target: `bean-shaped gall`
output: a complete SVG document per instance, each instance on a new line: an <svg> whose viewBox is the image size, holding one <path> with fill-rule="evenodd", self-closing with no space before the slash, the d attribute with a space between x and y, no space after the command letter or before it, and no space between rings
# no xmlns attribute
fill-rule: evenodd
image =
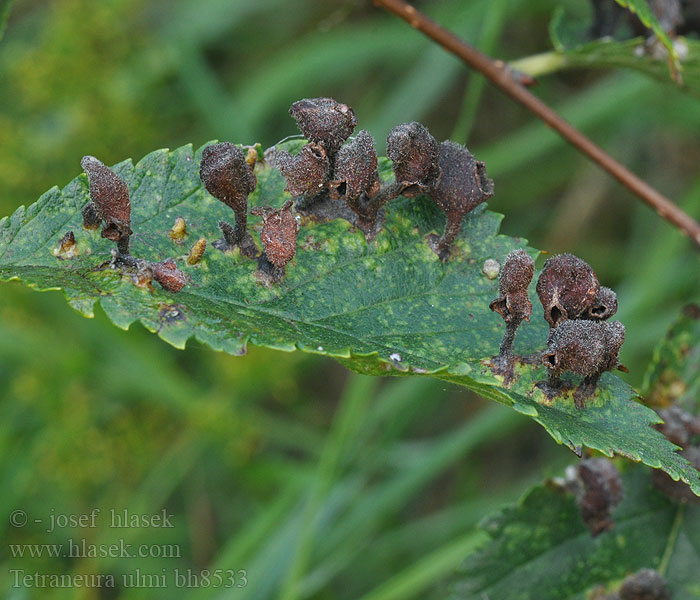
<svg viewBox="0 0 700 600"><path fill-rule="evenodd" d="M396 183L400 193L407 197L413 197L427 192L434 186L440 175L440 146L425 126L417 122L411 122L395 126L390 132L387 138L387 156L392 160Z"/></svg>
<svg viewBox="0 0 700 600"><path fill-rule="evenodd" d="M306 145L294 156L287 152L276 152L272 155L271 163L280 170L287 183L286 189L293 197L309 201L316 197L325 189L329 176L330 163L325 148L317 143L311 143Z"/></svg>
<svg viewBox="0 0 700 600"><path fill-rule="evenodd" d="M584 313L583 318L591 320L607 320L617 312L618 304L616 293L610 288L601 286L598 296L592 305Z"/></svg>
<svg viewBox="0 0 700 600"><path fill-rule="evenodd" d="M571 254L561 254L549 258L545 263L537 282L536 289L538 295L544 309L544 317L552 328L556 327L567 319L578 319L589 309L593 307L600 294L600 286L597 278L593 270L585 261Z"/></svg>
<svg viewBox="0 0 700 600"><path fill-rule="evenodd" d="M573 394L577 408L584 408L586 399L594 394L599 379L603 372L621 368L619 360L619 352L625 337L625 326L618 321L608 322L600 322L584 320L563 322L550 333L547 348L542 357L542 363L548 368L548 383L540 387L549 395L554 395L561 387L560 375L566 371L583 376L583 381Z"/></svg>
<svg viewBox="0 0 700 600"><path fill-rule="evenodd" d="M529 321L532 313L532 304L528 295L528 287L534 277L534 261L523 249L510 252L505 260L499 279L499 297L490 303L490 309L500 314L506 325L506 331L501 344L497 363L508 364L512 363L512 349L517 329L523 320Z"/></svg>
<svg viewBox="0 0 700 600"><path fill-rule="evenodd" d="M232 209L235 214L235 228L223 221L218 224L225 238L214 245L223 250L230 250L238 246L243 254L254 257L257 252L251 237L247 230L248 195L254 191L257 183L256 177L246 160L246 155L241 148L229 142L224 142L210 145L204 148L200 165L200 179L209 193Z"/></svg>
<svg viewBox="0 0 700 600"><path fill-rule="evenodd" d="M671 600L672 597L665 580L659 572L651 569L643 569L629 576L623 581L618 593L619 600Z"/></svg>
<svg viewBox="0 0 700 600"><path fill-rule="evenodd" d="M699 505L700 499L691 489L687 484L682 481L675 481L663 471L654 469L652 472L652 483L658 490L674 501ZM678 454L690 463L695 469L700 470L700 445L686 445Z"/></svg>
<svg viewBox="0 0 700 600"><path fill-rule="evenodd" d="M670 441L683 449L678 453L693 465L696 469L700 469L700 446L697 442L700 435L700 416L690 414L677 405L672 405L667 408L662 409L657 412L664 422L653 426L658 430ZM673 500L681 502L700 503L700 499L692 491L688 485L681 481L674 481L664 472L655 470L652 474L652 482L657 489Z"/></svg>
<svg viewBox="0 0 700 600"><path fill-rule="evenodd" d="M363 230L372 228L377 218L378 211L381 206L373 201L379 192L380 186L377 168L378 161L373 137L365 130L361 130L352 141L341 147L337 155L334 180L330 184L332 198L345 201L348 206L358 217L358 224Z"/></svg>
<svg viewBox="0 0 700 600"><path fill-rule="evenodd" d="M153 277L165 290L173 292L178 292L187 284L187 278L185 274L177 268L175 261L169 258L164 261L152 264Z"/></svg>
<svg viewBox="0 0 700 600"><path fill-rule="evenodd" d="M659 431L670 441L679 446L684 447L690 443L695 436L700 436L700 416L696 416L692 415L677 405L672 405L667 408L661 409L657 412L664 422L653 426Z"/></svg>
<svg viewBox="0 0 700 600"><path fill-rule="evenodd" d="M264 252L259 261L259 269L271 276L273 282L279 281L285 275L285 266L295 257L299 224L295 216L291 211L292 201L288 201L281 209L275 209L268 207L255 207L251 212L255 215L261 216L263 220L263 226L261 232L261 236Z"/></svg>
<svg viewBox="0 0 700 600"><path fill-rule="evenodd" d="M494 189L493 181L487 177L485 163L476 160L472 154L463 146L451 141L445 141L440 144L439 153L440 176L430 192L430 196L445 213L447 221L443 235L439 238L431 234L429 244L443 262L449 259L451 248L460 230L464 216L493 195Z"/></svg>
<svg viewBox="0 0 700 600"><path fill-rule="evenodd" d="M88 176L90 197L95 209L96 214L103 223L101 236L116 242L118 251L126 256L129 252L129 239L132 233L130 226L131 209L128 185L115 173L96 158L91 156L84 156L80 164ZM84 222L89 227L94 221L91 208L83 207L83 214Z"/></svg>
<svg viewBox="0 0 700 600"><path fill-rule="evenodd" d="M331 98L301 99L293 104L288 112L296 121L298 126L305 138L311 142L319 143L323 145L329 156L333 156L353 132L357 123L357 118L352 108Z"/></svg>
<svg viewBox="0 0 700 600"><path fill-rule="evenodd" d="M582 518L594 537L603 532L613 528L612 512L624 497L624 490L619 471L609 459L605 458L581 459L576 468L575 496Z"/></svg>

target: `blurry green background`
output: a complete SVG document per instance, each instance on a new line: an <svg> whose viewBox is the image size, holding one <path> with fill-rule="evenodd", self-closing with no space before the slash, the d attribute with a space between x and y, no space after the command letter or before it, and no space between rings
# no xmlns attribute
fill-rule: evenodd
<svg viewBox="0 0 700 600"><path fill-rule="evenodd" d="M125 333L110 325L101 312L90 322L72 311L58 293L37 294L14 284L0 285L0 592L8 598L230 598L339 599L442 598L445 579L481 538L473 529L481 517L520 495L529 484L559 472L572 456L526 417L436 381L384 380L353 376L328 359L253 349L244 358L218 354L191 342L185 352L174 350L137 326ZM324 95L351 104L382 150L388 129L401 122L421 119L437 137L466 142L497 184L490 208L506 214L503 230L549 252L571 251L591 262L603 283L617 289L628 338L622 353L633 386L640 383L653 346L683 304L700 296L697 256L685 238L521 109L407 26L363 1L259 0L52 0L18 0L0 47L0 216L33 202L52 185L64 185L80 172L79 158L90 153L110 164L160 148L220 139L267 145L297 131L286 110L295 99ZM700 213L700 112L696 101L671 88L632 73L579 71L543 77L535 92L614 155L697 217ZM547 28L556 0L434 0L417 3L432 16L497 57L513 59L550 49ZM12 558L8 543L66 543L69 538L90 543L169 544L181 557L118 559ZM10 568L42 573L134 573L138 567L145 574L168 575L168 588L60 589L14 588ZM176 588L171 581L174 570L246 569L247 587ZM111 529L107 517L110 508L145 515L163 509L173 514L174 529ZM44 531L50 514L88 514L95 506L103 509L97 528ZM23 528L9 526L8 515L21 508L31 521Z"/></svg>

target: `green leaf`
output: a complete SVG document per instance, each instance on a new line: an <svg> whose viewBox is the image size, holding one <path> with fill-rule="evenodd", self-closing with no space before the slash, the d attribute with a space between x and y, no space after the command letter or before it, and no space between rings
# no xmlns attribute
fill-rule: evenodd
<svg viewBox="0 0 700 600"><path fill-rule="evenodd" d="M617 3L626 8L631 12L635 14L644 25L652 30L661 43L665 46L673 62L678 66L678 56L673 43L652 12L647 1L648 0L616 0Z"/></svg>
<svg viewBox="0 0 700 600"><path fill-rule="evenodd" d="M560 48L553 52L528 57L511 63L512 67L534 77L566 69L589 68L623 68L638 71L663 83L674 83L668 76L668 64L665 59L641 51L643 42L641 37L624 41L598 40L570 48ZM687 50L680 60L683 66L683 82L678 87L696 98L700 98L700 41L683 38L679 38L679 43L683 44Z"/></svg>
<svg viewBox="0 0 700 600"><path fill-rule="evenodd" d="M590 597L585 593L597 586L614 587L628 574L643 568L658 569L665 577L675 600L689 600L700 598L700 578L696 567L700 564L700 506L676 504L651 488L650 471L634 466L623 474L625 498L613 513L614 528L594 538L584 524L572 494L553 484L536 486L516 506L510 507L487 519L481 526L491 538L488 543L465 560L454 591L453 600L545 600L582 599Z"/></svg>
<svg viewBox="0 0 700 600"><path fill-rule="evenodd" d="M700 307L694 304L686 307L682 315L671 328L664 340L657 346L644 382L645 395L651 405L662 407L675 403L692 414L700 413Z"/></svg>
<svg viewBox="0 0 700 600"><path fill-rule="evenodd" d="M232 218L231 210L207 194L197 176L201 151L185 146L170 152L164 149L149 154L135 166L128 160L113 167L130 187L132 206L132 254L150 261L173 257L191 280L179 294L165 292L155 283L152 291L135 286L129 273L105 268L113 244L82 228L80 209L89 198L87 180L82 174L61 190L54 187L33 204L0 221L0 281L17 279L38 290L62 290L71 306L89 318L97 301L111 320L125 330L136 320L174 346L182 349L191 336L214 349L242 355L248 343L287 351L298 350L334 357L358 372L379 375L435 376L462 385L535 419L558 441L576 450L585 445L611 455L615 452L660 469L687 482L700 495L700 476L662 435L648 425L659 421L655 413L636 401L637 393L616 377L607 373L586 410L576 409L570 396L548 401L533 383L545 378L544 367L519 366L519 379L509 388L480 361L496 354L503 331L503 321L487 307L497 293L497 281L488 279L481 270L486 258L502 260L509 251L526 246L526 241L497 234L502 216L480 207L467 216L452 259L444 265L428 247L425 236L444 228L444 215L428 198L398 199L387 206L385 227L373 242L367 243L363 234L341 219L323 223L307 220L301 224L296 258L288 265L286 278L270 288L260 284L255 275L257 263L239 255L223 254L210 243L219 236L217 221ZM258 185L250 204L280 206L289 198L278 170L257 163ZM515 351L525 354L542 348L547 336L547 325L538 315L519 330ZM53 253L65 232L74 231L78 254L60 260ZM187 266L185 259L190 245L202 236L208 239L207 251L199 265ZM184 244L177 245L168 234L177 216L186 219L188 233ZM392 171L386 158L379 166L385 180ZM259 218L251 217L252 228L259 227Z"/></svg>
<svg viewBox="0 0 700 600"><path fill-rule="evenodd" d="M677 36L673 45L665 34L664 46L673 48L673 67L678 71L682 69L682 77L669 76L669 58L646 48L644 38L640 37L629 39L606 38L597 40L589 40L589 27L586 20L569 14L562 7L558 7L553 16L549 28L554 51L522 58L512 62L512 67L531 76L536 77L567 69L590 68L623 68L640 72L660 82L673 84L696 98L700 98L700 41Z"/></svg>

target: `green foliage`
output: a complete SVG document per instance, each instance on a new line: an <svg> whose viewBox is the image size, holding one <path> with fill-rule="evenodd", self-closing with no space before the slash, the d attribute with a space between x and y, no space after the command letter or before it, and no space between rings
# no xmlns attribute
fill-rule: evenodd
<svg viewBox="0 0 700 600"><path fill-rule="evenodd" d="M135 511L172 510L177 527L164 538L127 531L127 540L180 543L183 559L64 561L1 560L0 585L9 598L68 599L82 592L68 589L12 589L7 567L58 573L161 572L161 568L248 568L250 585L235 598L277 599L302 537L312 548L296 575L300 597L354 599L375 591L377 597L445 599L441 583L481 534L472 532L475 522L570 460L570 451L551 443L534 422L500 405L486 406L465 388L432 378L369 379L349 375L331 361L300 352L282 353L253 347L244 360L192 343L179 352L137 326L127 333L113 326L98 305L90 322L69 309L59 294L35 294L18 284L0 285L0 434L2 495L0 529L3 539L21 542L59 542L84 536L81 530L64 530L49 537L40 528L11 529L6 515L19 506L43 518L49 509L75 514L93 506L125 506ZM93 154L112 164L124 156L144 156L149 150L220 138L271 144L291 125L285 110L298 97L331 94L353 106L378 141L399 121L422 120L440 137L466 141L498 183L491 208L508 215L502 231L532 240L551 253L571 251L587 259L620 296L620 318L629 329L621 360L632 370L625 380L639 385L653 349L688 298L700 298L697 257L682 236L579 156L551 131L487 84L480 99L476 91L483 79L409 27L364 3L273 0L189 2L59 0L16 3L0 52L0 216L31 203L55 182L69 181L84 153ZM638 73L617 71L541 77L536 93L608 151L678 201L690 215L700 214L697 138L700 116L695 100ZM526 56L548 48L543 33L557 0L509 1L501 23L491 0L422 3L429 15L498 58ZM331 475L315 488L320 451L343 429L332 427L333 412L356 392L369 397ZM114 590L119 599L221 598L225 590L180 590L169 588ZM309 490L321 488L320 525L302 532ZM115 535L101 522L95 538Z"/></svg>
<svg viewBox="0 0 700 600"><path fill-rule="evenodd" d="M455 600L480 599L487 595L490 600L583 598L592 587L614 585L628 574L642 568L653 568L665 575L675 599L688 600L700 598L700 578L696 570L700 561L700 503L680 504L669 499L653 487L649 470L636 466L628 469L623 475L625 498L613 512L614 528L593 538L582 520L573 496L560 485L548 482L531 490L518 504L488 518L480 527L490 536L491 540L466 560L454 595ZM674 402L697 415L700 348L700 316L697 305L690 305L655 350L654 359L646 377L649 400L663 407Z"/></svg>
<svg viewBox="0 0 700 600"><path fill-rule="evenodd" d="M662 58L641 51L643 40L639 39L622 41L613 41L599 40L573 48L560 50L559 56L563 62L561 68L625 68L639 71L661 82L674 83L668 76L668 62ZM700 100L700 40L682 38L679 42L684 44L687 50L680 61L684 68L681 88Z"/></svg>
<svg viewBox="0 0 700 600"><path fill-rule="evenodd" d="M690 600L700 598L700 584L696 568L700 561L700 505L678 505L652 489L649 471L641 467L633 467L623 475L625 498L613 513L614 528L593 538L582 520L572 494L551 483L534 488L516 505L494 515L483 522L481 527L490 537L489 542L465 561L453 596L454 600L478 600L487 597L491 600L539 600L584 599L592 588L614 586L628 574L643 568L653 568L664 574L676 600Z"/></svg>
<svg viewBox="0 0 700 600"><path fill-rule="evenodd" d="M617 3L626 8L637 16L642 23L647 27L651 29L667 50L673 62L678 66L678 56L673 44L668 35L661 26L659 22L651 10L649 6L648 0L616 0Z"/></svg>
<svg viewBox="0 0 700 600"><path fill-rule="evenodd" d="M696 303L686 307L680 317L654 351L653 359L645 376L644 389L649 403L655 406L664 407L675 403L692 414L700 412L700 309Z"/></svg>
<svg viewBox="0 0 700 600"><path fill-rule="evenodd" d="M497 353L502 333L502 321L488 309L488 300L496 296L497 280L489 280L481 270L486 258L500 259L525 242L497 234L501 216L481 208L467 217L458 246L448 264L442 264L424 242L429 233L443 229L442 213L427 199L397 201L388 206L385 229L370 244L344 220L304 223L299 235L299 250L282 283L268 287L255 278L256 262L209 248L199 265L188 266L185 260L190 243L202 236L217 238L217 221L231 217L230 209L207 194L199 182L198 167L201 152L186 146L171 152L160 149L133 166L128 160L114 167L132 189L133 255L155 261L174 255L191 280L179 295L138 287L128 273L106 268L112 243L82 229L80 209L89 198L85 177L81 175L62 190L51 189L37 203L0 222L0 280L19 279L39 290L63 289L70 305L89 317L97 300L112 321L124 329L137 320L164 340L181 349L191 336L215 349L242 355L248 343L289 351L296 349L337 358L356 371L378 375L433 375L467 387L535 419L558 441L576 450L585 445L610 455L619 453L683 479L700 494L700 476L649 423L657 421L655 414L635 401L636 393L614 376L607 375L585 411L575 409L571 395L549 402L534 384L545 378L544 367L520 366L518 380L509 387L482 362ZM251 204L280 206L288 198L280 172L262 163L257 164L258 186L251 198ZM524 355L541 348L546 338L546 323L537 317L519 332L516 348ZM176 217L184 217L189 229L186 244L177 245L168 234ZM76 256L55 255L60 240L67 231L76 232ZM380 170L386 178L390 169L385 159Z"/></svg>
<svg viewBox="0 0 700 600"><path fill-rule="evenodd" d="M607 38L591 41L586 20L570 15L560 4L555 12L549 27L550 35L555 51L518 59L511 63L513 67L535 77L562 70L591 68L596 69L622 68L640 72L660 82L674 85L696 98L700 98L700 42L692 38L677 37L675 46L664 32L660 38L666 48L672 48L673 65L677 68L682 68L682 77L669 76L669 58L646 47L644 38L639 37L625 40ZM641 8L639 14L644 16L643 23L650 27L657 21L647 8ZM646 6L646 1L636 3L618 2L624 6L637 4Z"/></svg>

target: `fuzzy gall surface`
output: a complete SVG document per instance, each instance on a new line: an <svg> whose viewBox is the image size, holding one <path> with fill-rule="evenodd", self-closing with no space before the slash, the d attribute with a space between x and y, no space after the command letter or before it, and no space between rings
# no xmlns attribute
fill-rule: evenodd
<svg viewBox="0 0 700 600"><path fill-rule="evenodd" d="M619 364L618 355L625 338L625 328L619 321L609 322L599 322L584 320L564 321L559 326L552 330L543 361L546 367L556 374L567 371L584 376L596 375L606 371L615 369Z"/></svg>
<svg viewBox="0 0 700 600"><path fill-rule="evenodd" d="M441 176L430 195L439 207L451 218L461 218L480 204L493 196L494 190L493 181L487 177L484 163L476 160L466 147L451 141L445 141L440 144L439 151L439 160Z"/></svg>
<svg viewBox="0 0 700 600"><path fill-rule="evenodd" d="M96 158L91 156L84 156L80 164L88 176L90 198L95 208L97 216L103 221L102 236L116 242L128 238L132 232L130 228L131 216L131 208L129 190L125 182L109 168ZM88 226L93 222L90 208L83 212L84 220L89 221Z"/></svg>
<svg viewBox="0 0 700 600"><path fill-rule="evenodd" d="M288 205L279 210L273 210L263 213L263 227L261 233L261 239L268 259L276 268L282 268L294 258L296 251L297 236L299 229L299 225Z"/></svg>
<svg viewBox="0 0 700 600"><path fill-rule="evenodd" d="M600 291L596 300L584 313L584 318L592 320L607 320L617 312L618 306L617 295L613 290L607 287L600 287Z"/></svg>
<svg viewBox="0 0 700 600"><path fill-rule="evenodd" d="M529 320L532 313L532 304L528 295L528 287L534 275L534 260L523 250L515 250L508 254L504 263L499 282L499 297L490 304L491 310L498 312L506 322Z"/></svg>
<svg viewBox="0 0 700 600"><path fill-rule="evenodd" d="M286 182L286 189L292 196L310 198L317 196L324 188L328 180L330 165L326 150L321 144L311 143L304 146L295 156L283 151L274 153L271 158L271 164L279 169Z"/></svg>
<svg viewBox="0 0 700 600"><path fill-rule="evenodd" d="M295 120L304 137L310 141L322 144L330 155L335 154L352 133L357 125L357 118L352 108L331 98L301 99L293 104L288 112Z"/></svg>
<svg viewBox="0 0 700 600"><path fill-rule="evenodd" d="M228 141L210 145L204 148L200 165L200 178L205 187L210 194L233 209L238 214L247 211L247 196L254 191L257 183L256 177L246 161L246 156L242 149Z"/></svg>
<svg viewBox="0 0 700 600"><path fill-rule="evenodd" d="M440 175L439 154L439 144L425 126L417 122L411 122L395 126L390 132L387 138L387 156L393 161L393 169L397 183L408 187L402 192L404 196L410 197L423 193L435 183Z"/></svg>
<svg viewBox="0 0 700 600"><path fill-rule="evenodd" d="M618 594L620 600L671 600L672 597L662 575L656 571L651 569L643 569L629 576L624 580Z"/></svg>
<svg viewBox="0 0 700 600"><path fill-rule="evenodd" d="M571 254L561 254L550 258L546 261L537 282L536 290L544 310L544 317L552 328L567 319L576 319L581 317L587 310L593 306L599 296L600 286L597 278L592 268L583 260Z"/></svg>
<svg viewBox="0 0 700 600"><path fill-rule="evenodd" d="M186 285L187 281L186 275L178 269L174 260L169 258L161 262L154 263L152 267L154 279L167 291L178 292Z"/></svg>
<svg viewBox="0 0 700 600"><path fill-rule="evenodd" d="M357 199L364 193L369 197L375 196L379 192L378 161L373 137L365 130L361 130L351 142L341 147L337 155L335 167L334 182L332 183L335 197L353 200Z"/></svg>

